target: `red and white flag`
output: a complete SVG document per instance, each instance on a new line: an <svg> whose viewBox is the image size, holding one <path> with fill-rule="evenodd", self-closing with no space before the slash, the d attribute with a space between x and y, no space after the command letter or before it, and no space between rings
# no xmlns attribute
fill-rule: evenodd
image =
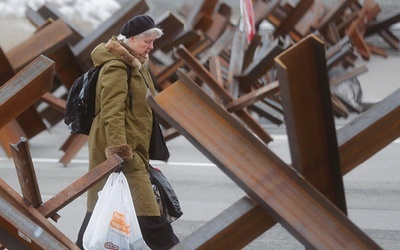
<svg viewBox="0 0 400 250"><path fill-rule="evenodd" d="M252 0L240 0L240 7L242 19L241 17L241 23L243 30L246 34L247 42L250 43L252 39L255 34L255 28L254 13Z"/></svg>

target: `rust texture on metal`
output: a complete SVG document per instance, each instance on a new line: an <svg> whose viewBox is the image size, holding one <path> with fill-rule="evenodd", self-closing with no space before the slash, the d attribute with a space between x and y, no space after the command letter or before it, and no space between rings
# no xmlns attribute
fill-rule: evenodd
<svg viewBox="0 0 400 250"><path fill-rule="evenodd" d="M33 164L28 146L27 139L22 137L18 143L14 144L9 144L12 150L14 162L16 169L21 190L23 197L29 204L36 208L40 206L42 202L40 191L36 176L35 170Z"/></svg>
<svg viewBox="0 0 400 250"><path fill-rule="evenodd" d="M6 247L8 247L8 242L12 247L15 243L20 246L25 246L21 249L80 249L50 222L39 213L35 208L27 205L23 198L6 183L0 178L0 207L0 221L6 223L0 223L0 227L9 234L0 234L0 242ZM7 236L12 236L12 238L7 238Z"/></svg>
<svg viewBox="0 0 400 250"><path fill-rule="evenodd" d="M333 248L346 246L364 249L380 248L358 228L343 214L295 172L232 117L220 106L214 102L192 81L181 74L181 79L156 97L149 97L149 103L155 111L172 125L248 194L266 211L270 212L271 216L283 225L301 242L305 245L310 245L316 248ZM195 118L187 114L197 114ZM250 161L252 171L248 171ZM237 152L247 152L244 154L237 154ZM314 228L308 231L307 228Z"/></svg>
<svg viewBox="0 0 400 250"><path fill-rule="evenodd" d="M5 84L0 87L0 117L3 117L0 121L0 128L2 127L21 113L31 105L52 87L53 81L53 77L55 73L54 66L54 62L44 56L40 56L33 61Z"/></svg>
<svg viewBox="0 0 400 250"><path fill-rule="evenodd" d="M51 217L55 213L67 205L85 192L99 181L118 169L123 161L121 158L116 155L114 155L108 159L104 162L75 181L54 196L37 208L40 213L47 217Z"/></svg>
<svg viewBox="0 0 400 250"><path fill-rule="evenodd" d="M243 197L228 208L215 218L207 223L198 230L182 240L182 242L174 247L173 250L182 249L241 249L254 239L259 236L271 227L277 222L258 205L248 197ZM236 239L234 240L226 240L229 239Z"/></svg>
<svg viewBox="0 0 400 250"><path fill-rule="evenodd" d="M340 164L333 113L331 106L328 73L326 66L324 43L315 36L311 35L279 55L275 60L277 68L286 127L286 133L288 133L290 153L293 167L299 171L310 183L341 209L343 213L347 213L343 183L340 168ZM298 63L299 58L302 58L302 64Z"/></svg>
<svg viewBox="0 0 400 250"><path fill-rule="evenodd" d="M7 57L14 70L20 70L28 64L33 60L42 54L47 56L50 53L55 51L64 45L68 43L68 39L72 34L71 29L66 25L64 21L60 19L50 24L39 30L28 39L21 43L19 45L7 52ZM48 39L43 39L44 36Z"/></svg>
<svg viewBox="0 0 400 250"><path fill-rule="evenodd" d="M92 61L90 55L91 51L99 44L110 38L112 36L119 35L115 32L118 30L130 19L134 16L144 13L149 10L147 3L143 0L136 0L132 1L129 1L125 4L112 15L107 21L102 23L92 32L72 47L72 50L84 72L92 67Z"/></svg>
<svg viewBox="0 0 400 250"><path fill-rule="evenodd" d="M342 173L345 174L375 154L396 139L400 137L400 89L399 89L372 107L338 130L337 135L338 142L342 167Z"/></svg>
<svg viewBox="0 0 400 250"><path fill-rule="evenodd" d="M400 136L400 122L398 118L400 110L400 89L383 100L369 111L363 113L356 119L347 125L337 130L338 145L341 163L341 173L345 175L364 161L385 147L391 142ZM246 227L246 236L250 238L247 242L250 242L277 223L271 216L256 203L252 202L248 197L244 197L226 210L220 215L183 240L182 244L175 249L204 249L215 244L224 248L235 249L231 245L232 241L227 241L220 235L223 231L228 235L232 235ZM360 145L366 145L369 151L365 154L359 152L366 152L363 150L359 150ZM374 138L366 135L375 134ZM377 115L370 115L376 112ZM230 212L234 208L234 213ZM239 204L243 204L238 208ZM240 219L240 223L236 222ZM241 248L240 244L237 248Z"/></svg>
<svg viewBox="0 0 400 250"><path fill-rule="evenodd" d="M184 60L209 87L209 88L213 90L216 95L222 100L223 104L226 104L230 102L234 99L227 90L220 85L216 80L210 72L195 58L182 45L176 51L179 56ZM246 109L236 110L235 114L253 130L259 137L263 142L267 144L272 141L272 137L267 133L255 119L251 116Z"/></svg>
<svg viewBox="0 0 400 250"><path fill-rule="evenodd" d="M78 249L76 245L69 240L64 234L55 228L55 226L46 219L51 217L55 222L60 217L57 212L70 203L107 175L118 169L123 161L120 157L114 155L98 166L71 184L44 203L42 202L39 188L27 141L24 137L18 143L10 145L13 151L13 155L23 196L23 198L4 182L0 178L0 205L2 208L0 212L0 219L1 223L0 230L5 232L0 237L1 244L7 247L18 247L18 249Z"/></svg>

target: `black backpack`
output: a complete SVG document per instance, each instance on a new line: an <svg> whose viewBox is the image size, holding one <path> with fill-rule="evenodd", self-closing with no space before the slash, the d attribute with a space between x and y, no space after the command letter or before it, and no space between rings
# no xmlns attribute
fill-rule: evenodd
<svg viewBox="0 0 400 250"><path fill-rule="evenodd" d="M95 116L97 115L95 112L95 106L96 86L99 73L102 66L101 64L100 66L94 67L76 79L68 93L65 112L64 122L68 127L72 135L73 134L82 134L89 135L90 129ZM127 82L129 88L132 74L132 68L127 64L127 76L128 74ZM129 97L132 98L130 91L129 92Z"/></svg>

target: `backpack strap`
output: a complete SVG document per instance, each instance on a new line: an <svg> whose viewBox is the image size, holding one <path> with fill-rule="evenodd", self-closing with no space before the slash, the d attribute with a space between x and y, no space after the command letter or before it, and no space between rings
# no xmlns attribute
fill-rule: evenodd
<svg viewBox="0 0 400 250"><path fill-rule="evenodd" d="M132 67L130 65L126 64L127 68L127 79L128 89L128 93L129 99L130 109L132 109L132 102L133 94L130 88L131 79L132 75Z"/></svg>

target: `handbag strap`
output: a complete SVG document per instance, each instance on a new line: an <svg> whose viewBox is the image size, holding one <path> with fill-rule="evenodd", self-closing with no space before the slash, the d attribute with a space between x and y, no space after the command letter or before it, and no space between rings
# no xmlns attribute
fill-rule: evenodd
<svg viewBox="0 0 400 250"><path fill-rule="evenodd" d="M146 79L143 74L140 70L138 70L142 77L148 89L150 89L150 88L146 80Z"/></svg>
<svg viewBox="0 0 400 250"><path fill-rule="evenodd" d="M169 156L170 156L168 148L166 145L164 137L160 126L156 118L156 114L152 108L153 122L152 127L153 125L152 133L150 141L150 145L149 152L150 159L157 160L164 160L164 161L168 160ZM148 89L150 92L150 88L145 78L140 70L138 70L140 74L141 74Z"/></svg>

